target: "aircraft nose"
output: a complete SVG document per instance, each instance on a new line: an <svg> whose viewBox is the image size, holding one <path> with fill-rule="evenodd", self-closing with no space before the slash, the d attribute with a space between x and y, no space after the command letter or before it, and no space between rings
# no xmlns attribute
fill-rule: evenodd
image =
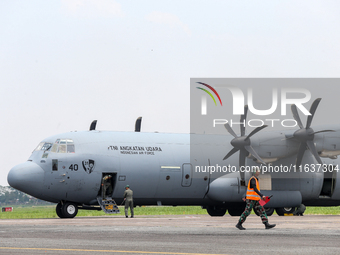
<svg viewBox="0 0 340 255"><path fill-rule="evenodd" d="M35 163L29 161L18 165L12 168L8 174L7 179L10 186L16 189L36 197L40 195L41 191L40 186L41 188L44 178L44 171L40 166Z"/></svg>

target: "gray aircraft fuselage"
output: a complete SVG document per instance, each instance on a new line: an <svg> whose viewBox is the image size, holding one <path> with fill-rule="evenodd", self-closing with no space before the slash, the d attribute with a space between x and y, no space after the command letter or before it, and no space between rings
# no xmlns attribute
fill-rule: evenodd
<svg viewBox="0 0 340 255"><path fill-rule="evenodd" d="M245 186L240 185L239 172L230 173L207 170L210 166L238 165L238 156L234 155L223 162L223 158L231 148L230 142L232 138L230 135L201 135L125 132L95 131L81 131L61 134L44 139L40 147L34 150L28 161L12 168L8 175L8 182L12 187L43 200L56 203L63 201L69 201L79 205L98 205L97 198L100 194L103 174L110 174L114 177L112 198L119 204L123 201L124 188L128 184L134 192L134 205L200 205L204 207L215 206L228 208L239 204L243 207L242 198L246 190ZM308 205L340 205L340 181L335 182L339 175L335 170L331 177L330 191L325 191L324 182L325 176L323 172L309 172L300 173L272 173L270 190L262 191L266 195L274 194L272 207L290 207L297 206L303 202ZM285 136L277 131L260 134L252 139L253 146L261 157L269 159L274 158L273 166L287 165L294 165L297 148L295 141L281 139ZM340 130L332 128L337 132L319 134L315 135L316 147L320 153L330 153L332 148L336 151L340 146ZM317 163L307 149L303 159L303 163ZM246 162L248 166L260 166L250 154ZM327 158L324 162L330 165L337 165L340 160ZM336 145L327 145L324 141L335 141ZM246 173L246 178L250 179L250 173Z"/></svg>

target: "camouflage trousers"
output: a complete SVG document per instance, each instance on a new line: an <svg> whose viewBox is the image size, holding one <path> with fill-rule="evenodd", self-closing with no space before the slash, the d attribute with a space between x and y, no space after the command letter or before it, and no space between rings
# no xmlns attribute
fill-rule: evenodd
<svg viewBox="0 0 340 255"><path fill-rule="evenodd" d="M265 210L259 203L259 201L255 200L248 200L247 198L246 203L246 207L244 211L240 217L239 221L241 224L245 222L246 218L250 215L252 209L254 208L256 211L258 215L260 215L262 222L263 223L268 222L267 214L266 214Z"/></svg>

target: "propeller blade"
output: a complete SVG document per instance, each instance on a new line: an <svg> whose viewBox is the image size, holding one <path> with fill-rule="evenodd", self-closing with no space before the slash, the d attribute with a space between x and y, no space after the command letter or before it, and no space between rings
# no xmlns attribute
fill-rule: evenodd
<svg viewBox="0 0 340 255"><path fill-rule="evenodd" d="M313 141L307 141L307 145L310 150L319 164L323 164L319 155L316 149L315 145Z"/></svg>
<svg viewBox="0 0 340 255"><path fill-rule="evenodd" d="M93 120L93 121L90 126L89 130L91 131L96 129L97 120Z"/></svg>
<svg viewBox="0 0 340 255"><path fill-rule="evenodd" d="M243 167L245 166L245 162L247 154L247 151L246 150L242 148L241 150L240 148L239 161L239 166L241 169L242 165Z"/></svg>
<svg viewBox="0 0 340 255"><path fill-rule="evenodd" d="M304 153L306 149L306 143L301 143L299 147L298 153L296 161L296 169L297 171L299 167L300 167Z"/></svg>
<svg viewBox="0 0 340 255"><path fill-rule="evenodd" d="M306 129L308 129L310 126L313 119L314 115L319 103L320 103L321 99L322 98L317 98L313 103L310 109L311 116L310 114L307 119Z"/></svg>
<svg viewBox="0 0 340 255"><path fill-rule="evenodd" d="M300 129L304 128L302 124L301 120L298 114L297 109L295 104L294 104L292 105L291 106L291 110L293 114L294 119L295 119L298 124L300 128Z"/></svg>
<svg viewBox="0 0 340 255"><path fill-rule="evenodd" d="M266 164L262 159L251 146L245 146L245 149L254 156L257 160L261 162L261 163L266 165Z"/></svg>
<svg viewBox="0 0 340 255"><path fill-rule="evenodd" d="M245 141L249 140L249 138L261 130L267 127L267 125L262 125L264 126L258 127L251 132L245 139Z"/></svg>
<svg viewBox="0 0 340 255"><path fill-rule="evenodd" d="M229 152L223 159L224 160L225 160L231 156L239 150L238 148L234 148L230 151Z"/></svg>
<svg viewBox="0 0 340 255"><path fill-rule="evenodd" d="M230 134L236 138L237 138L237 136L228 123L227 123L224 125L227 130Z"/></svg>
<svg viewBox="0 0 340 255"><path fill-rule="evenodd" d="M318 133L327 132L337 132L334 130L321 130L323 131L318 131L313 133L313 135Z"/></svg>
<svg viewBox="0 0 340 255"><path fill-rule="evenodd" d="M245 123L246 118L247 117L248 105L245 105L244 108L244 113L245 114L241 115L240 119L240 123ZM245 124L244 125L240 124L241 137L242 136L246 135L245 134Z"/></svg>

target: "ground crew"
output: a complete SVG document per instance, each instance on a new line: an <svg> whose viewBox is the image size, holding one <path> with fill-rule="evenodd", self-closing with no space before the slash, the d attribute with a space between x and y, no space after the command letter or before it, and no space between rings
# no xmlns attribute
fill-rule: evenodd
<svg viewBox="0 0 340 255"><path fill-rule="evenodd" d="M268 218L264 208L258 203L261 199L262 197L263 201L266 197L261 193L260 192L260 188L258 178L260 171L258 168L254 175L249 179L246 195L246 197L242 199L247 202L246 203L246 207L244 211L240 217L239 221L236 226L237 228L241 230L245 230L245 229L242 225L251 212L252 208L254 208L260 216L263 224L264 224L266 229L268 229L272 228L276 226L276 224L272 224L272 225L268 223Z"/></svg>
<svg viewBox="0 0 340 255"><path fill-rule="evenodd" d="M131 214L131 218L135 217L134 216L133 198L133 192L129 187L129 185L126 185L124 194L125 208L125 215L127 219L128 217L128 208L130 207Z"/></svg>
<svg viewBox="0 0 340 255"><path fill-rule="evenodd" d="M102 184L102 192L103 200L105 200L107 194L106 194L107 192L110 196L112 193L112 189L111 180L112 176L111 175L107 175L103 177Z"/></svg>
<svg viewBox="0 0 340 255"><path fill-rule="evenodd" d="M304 211L305 213L306 207L304 204L302 204L298 207L297 207L295 212L293 212L293 215L298 216L303 216Z"/></svg>

